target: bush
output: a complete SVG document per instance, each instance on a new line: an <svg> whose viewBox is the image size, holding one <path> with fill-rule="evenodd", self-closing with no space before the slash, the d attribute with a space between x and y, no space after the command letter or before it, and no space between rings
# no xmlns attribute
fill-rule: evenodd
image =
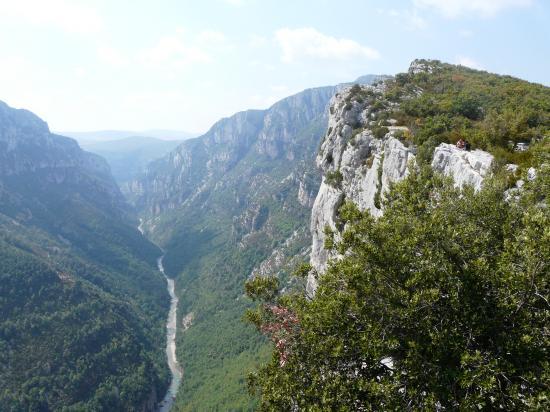
<svg viewBox="0 0 550 412"><path fill-rule="evenodd" d="M325 178L325 183L335 188L340 188L343 178L343 176L339 169L335 171L330 171L326 173Z"/></svg>
<svg viewBox="0 0 550 412"><path fill-rule="evenodd" d="M375 138L379 139L383 139L389 131L389 130L387 127L383 126L375 126L372 130L372 132Z"/></svg>

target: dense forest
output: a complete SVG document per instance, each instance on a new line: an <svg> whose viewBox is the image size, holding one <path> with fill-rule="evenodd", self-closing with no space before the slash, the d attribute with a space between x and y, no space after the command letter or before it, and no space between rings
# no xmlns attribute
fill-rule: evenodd
<svg viewBox="0 0 550 412"><path fill-rule="evenodd" d="M548 209L542 206L550 194L549 169L547 163L540 169L540 177L529 183L517 202L506 202L503 197L505 182L495 179L477 193L468 188L462 191L427 168L414 172L387 195L384 216L375 221L368 213L362 213L352 204L346 204L339 210L344 232L342 241L330 246L346 257L333 263L321 279L315 298L308 300L302 295L278 294L275 278L258 278L247 285L250 297L265 301L258 309L248 313L248 318L276 344L271 362L249 377L250 388L261 396L263 410L287 410L293 407L338 410L396 410L423 409L544 410L548 408L547 388L550 382L548 359L549 340L545 331L548 323L550 220Z"/></svg>
<svg viewBox="0 0 550 412"><path fill-rule="evenodd" d="M2 234L0 240L0 311L2 319L0 323L0 374L2 381L0 392L0 404L13 411L36 410L103 410L111 409L130 410L144 403L153 389L160 395L167 384L168 375L163 354L158 348L164 346L163 324L166 298L160 293L153 298L138 290L148 284L163 292L158 286L144 277L151 276L154 280L152 267L135 257L127 256L125 275L115 267L122 265L122 260L111 263L99 263L67 249L65 245L38 229L22 227L10 219L3 217L0 225Z"/></svg>
<svg viewBox="0 0 550 412"><path fill-rule="evenodd" d="M165 214L158 225L160 229L164 224L177 225L179 232L166 243L166 268L177 280L180 296L180 317L193 313L193 326L187 331L180 334L178 342L178 357L185 366L185 377L178 397L176 409L186 411L223 407L229 410L254 409L257 401L249 398L246 389L246 375L256 364L267 359L268 349L265 339L255 333L254 328L242 321L242 313L252 304L243 293L243 284L254 269L298 229L300 234L288 252L297 254L308 245L309 239L303 227L309 218L309 211L297 202L297 188L293 182L285 179L290 168L301 168L288 161L276 162L257 158L255 153L250 153L243 164L237 166L226 178L231 182L226 187L204 195L202 208L187 208L186 213L172 220L171 214ZM244 228L235 219L243 210L243 204L235 204L235 194L248 198L247 203L261 204L254 228ZM318 122L313 130L307 130L302 138L315 141L322 135L322 123ZM262 182L255 191L250 191L249 184L257 179ZM318 177L311 175L310 180L315 181ZM314 133L315 139L310 138L309 133ZM259 172L259 178L254 177Z"/></svg>
<svg viewBox="0 0 550 412"><path fill-rule="evenodd" d="M0 410L5 411L85 411L108 410L132 411L152 406L163 394L169 379L164 352L165 340L164 322L169 302L165 281L154 265L161 251L138 232L135 222L103 159L82 151L74 140L51 134L44 122L30 112L13 109L2 103L0 107L0 258Z"/></svg>

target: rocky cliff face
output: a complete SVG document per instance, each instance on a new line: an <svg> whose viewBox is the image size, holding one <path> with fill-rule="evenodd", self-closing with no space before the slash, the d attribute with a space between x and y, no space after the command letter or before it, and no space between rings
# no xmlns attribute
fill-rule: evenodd
<svg viewBox="0 0 550 412"><path fill-rule="evenodd" d="M367 210L375 217L382 215L381 201L392 182L398 182L407 176L409 167L414 167L416 148L411 145L406 146L402 141L403 134L408 132L408 128L396 125L397 121L393 119L386 120L382 123L375 120L375 110L377 99L384 91L385 85L382 83L377 86L363 86L360 90L356 87L343 90L331 100L327 133L315 162L323 174L321 186L313 205L311 220L312 245L310 259L313 270L308 277L307 294L314 294L317 286L317 275L326 271L329 258L333 258L325 248L326 230L330 230L338 238L337 210L344 201L352 201L362 210ZM477 190L481 187L484 177L490 172L493 156L481 150L465 151L448 144L441 144L434 151L432 169L452 177L458 186L466 184L472 185ZM416 73L423 70L430 70L430 66L424 66L413 63L411 70ZM387 111L395 107L390 104ZM361 96L371 96L369 100Z"/></svg>
<svg viewBox="0 0 550 412"><path fill-rule="evenodd" d="M203 392L212 385L222 384L227 378L226 365L257 352L250 330L239 320L248 303L242 298L244 282L250 275L276 273L283 278L291 269L293 262L307 260L304 256L311 242L307 225L311 208L320 180L314 168L314 155L326 128L328 103L334 92L334 86L309 90L281 101L265 111L245 111L217 122L204 136L185 141L167 156L151 164L145 174L125 189L140 211L144 232L161 244L166 252L164 263L167 273L177 279L180 314L196 313L194 324L185 332L184 341L178 342L178 358L188 371L203 371L188 374L178 395L181 404L192 405L199 399L212 399L211 404L200 406L206 409L224 408L212 397ZM221 336L224 346L241 349L222 354L219 350ZM242 402L246 405L245 390L239 387L232 397L243 397ZM201 381L205 372L210 377L208 382ZM225 409L234 409L231 403Z"/></svg>
<svg viewBox="0 0 550 412"><path fill-rule="evenodd" d="M476 190L480 189L484 179L490 172L491 167L494 157L490 154L481 150L467 151L459 149L453 145L443 143L435 149L433 156L432 167L435 170L448 176L452 176L456 185L461 187L466 184L473 186Z"/></svg>
<svg viewBox="0 0 550 412"><path fill-rule="evenodd" d="M368 101L349 100L352 93L351 88L339 92L331 101L327 134L316 159L316 164L323 174L323 179L312 209L311 226L312 241L311 264L317 273L325 272L329 256L324 246L326 229L337 232L337 210L345 200L353 201L363 210L368 210L375 216L381 215L380 200L390 183L404 178L408 174L407 165L415 159L414 149L405 147L394 135L402 129L390 126L386 135L376 138L369 127L371 120L369 111L371 106ZM308 279L307 293L313 293L317 284L315 276L311 274ZM383 84L378 86L364 86L364 90L368 90L373 93L380 93L383 89Z"/></svg>
<svg viewBox="0 0 550 412"><path fill-rule="evenodd" d="M167 156L150 165L145 175L125 188L140 210L145 210L150 217L157 216L164 211L177 208L191 203L201 195L211 191L215 187L220 188L228 185L227 174L233 171L240 164L249 163L248 173L261 172L260 158L265 162L292 161L304 158L306 150L310 149L316 139L304 129L324 116L327 104L334 91L334 87L325 87L306 91L283 100L265 111L249 110L219 121L204 136L184 142ZM303 187L302 202L306 202L312 189L304 187L305 183L298 177Z"/></svg>
<svg viewBox="0 0 550 412"><path fill-rule="evenodd" d="M88 195L96 201L121 210L126 210L125 201L112 176L108 165L105 160L98 156L81 150L76 141L72 139L50 133L47 123L43 121L31 112L21 109L14 109L0 101L0 179L4 184L5 188L12 186L12 194L18 191L22 180L33 178L35 184L75 185L84 189L81 193Z"/></svg>

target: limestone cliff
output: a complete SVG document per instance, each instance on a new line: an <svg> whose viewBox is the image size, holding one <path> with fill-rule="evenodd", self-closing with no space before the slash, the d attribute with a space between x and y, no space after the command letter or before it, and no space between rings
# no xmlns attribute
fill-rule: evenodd
<svg viewBox="0 0 550 412"><path fill-rule="evenodd" d="M197 342L197 345L178 344L180 361L190 370L200 370L205 373L187 375L179 394L179 402L191 404L199 398L203 409L220 409L206 391L213 385L225 384L227 377L226 367L235 361L241 362L247 354L258 352L250 331L240 320L248 304L243 297L243 283L250 276L277 275L285 289L293 286L289 276L296 264L307 261L311 242L308 226L311 208L320 184L320 175L315 169L314 159L326 130L329 110L327 105L339 86L330 86L307 90L279 101L266 110L252 110L239 113L218 122L203 136L185 141L167 156L151 164L146 173L127 188L143 220L142 230L161 244L166 252L164 263L167 273L177 278L180 313L194 312L195 320L182 339ZM239 355L218 352L218 336L224 336L223 346L241 348ZM246 392L241 387L230 396L241 397ZM201 375L211 377L207 386L201 380ZM212 399L210 404L203 404L204 398Z"/></svg>
<svg viewBox="0 0 550 412"><path fill-rule="evenodd" d="M313 294L317 286L316 276L326 270L328 261L332 257L325 248L325 232L328 228L338 239L337 210L344 201L352 201L362 210L367 210L375 217L382 215L381 201L392 182L397 182L406 177L410 166L414 167L416 148L402 136L409 131L407 127L398 125L395 119L376 120L380 117L380 111L375 110L385 89L385 83L374 86L356 86L342 90L331 100L327 134L321 146L316 162L323 175L321 186L313 205L311 220L312 243L310 260L313 270L308 277L307 294ZM467 151L459 149L452 145L443 143L434 150L432 165L433 169L446 175L452 176L458 186L469 184L476 189L480 189L484 177L490 172L493 156L481 150ZM386 102L384 111L389 112L396 107L396 103ZM410 67L414 72L431 69L414 64Z"/></svg>
<svg viewBox="0 0 550 412"><path fill-rule="evenodd" d="M52 183L56 185L67 184L71 185L89 186L89 191L97 191L94 197L120 209L125 209L125 202L112 176L107 162L99 156L83 151L75 140L50 133L47 123L29 111L21 109L14 109L0 101L0 179L7 185L12 184L17 185L20 179L27 178L31 175L47 184Z"/></svg>

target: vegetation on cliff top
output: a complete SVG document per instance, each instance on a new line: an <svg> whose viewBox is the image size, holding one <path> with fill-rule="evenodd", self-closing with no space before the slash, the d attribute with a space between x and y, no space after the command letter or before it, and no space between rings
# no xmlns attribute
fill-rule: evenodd
<svg viewBox="0 0 550 412"><path fill-rule="evenodd" d="M376 123L372 128L376 131L388 124L388 119L396 119L399 125L407 126L410 131L403 138L419 147L420 160L429 160L434 148L440 143L454 143L461 138L469 141L473 147L488 151L495 155L498 164L513 163L528 167L532 160L531 152L515 152L514 147L517 142L535 143L550 135L550 88L508 76L503 76L432 60L417 60L418 69L398 74L393 78L385 81L384 92L354 86L345 101L366 101L369 105L369 114Z"/></svg>
<svg viewBox="0 0 550 412"><path fill-rule="evenodd" d="M261 304L246 316L273 344L271 361L249 376L249 390L261 398L260 410L397 410L547 410L550 404L547 391L550 381L548 325L549 303L550 212L546 206L550 195L549 165L550 89L516 79L435 62L420 61L424 69L411 71L387 82L385 91L379 94L368 89L352 88L349 99L370 99L370 114L382 127L392 118L409 128L410 133L401 137L418 146L420 167L389 191L383 201L384 215L377 220L348 202L339 211L340 227L345 228L341 241L326 243L344 258L330 262L328 271L320 276L315 297L280 292L278 282L272 279L254 279L246 285L247 294ZM498 171L477 194L471 187L456 189L450 180L433 173L427 165L434 147L441 142L453 143L461 137L495 155L498 166L509 162L538 167L538 178L526 182L517 200L505 200L504 193L511 179ZM528 152L515 152L512 145L521 141L532 143ZM306 266L297 271L303 276L310 268Z"/></svg>

